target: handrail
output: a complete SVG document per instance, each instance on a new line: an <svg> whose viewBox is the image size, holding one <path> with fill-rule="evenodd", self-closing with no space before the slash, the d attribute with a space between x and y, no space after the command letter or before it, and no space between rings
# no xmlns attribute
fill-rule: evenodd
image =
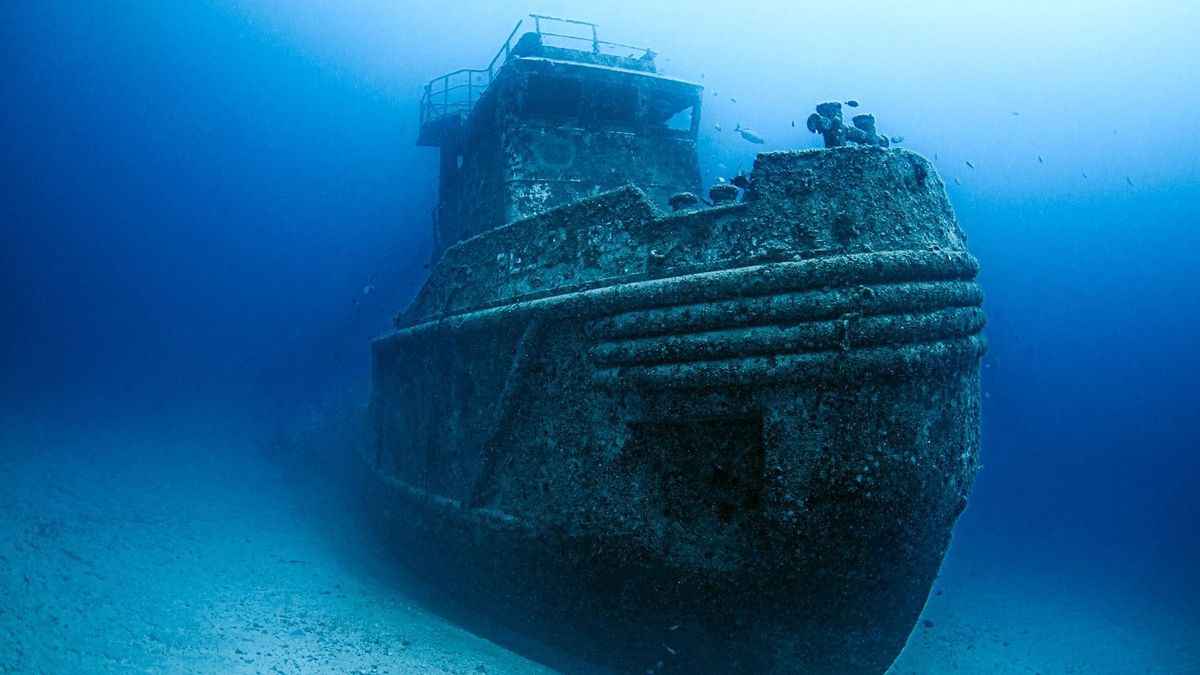
<svg viewBox="0 0 1200 675"><path fill-rule="evenodd" d="M540 34L543 34L541 30L541 21L545 20L578 25L585 25L590 27L592 36L591 40L594 52L599 53L600 50L597 29L597 24L575 20L552 17L543 15L532 14L530 15L535 21L535 31ZM587 39L576 36L556 35L559 37L569 37L573 39L578 39L585 40Z"/></svg>
<svg viewBox="0 0 1200 675"><path fill-rule="evenodd" d="M506 40L489 63L487 69L460 69L438 77L426 84L421 101L420 123L424 124L436 118L443 117L452 113L469 112L478 98L495 77L499 69L511 54L512 42L523 22L519 20ZM466 88L466 97L451 100L450 93L459 91ZM465 83L450 84L452 79L461 80L465 79Z"/></svg>
<svg viewBox="0 0 1200 675"><path fill-rule="evenodd" d="M460 69L435 78L425 85L420 106L420 121L422 125L434 120L451 115L462 115L469 114L477 100L496 77L500 69L510 57L514 38L523 23L522 19L516 25L485 69ZM571 19L563 19L544 15L530 14L535 23L534 32L540 36L589 42L593 53L600 54L602 49L610 51L616 48L643 51L645 55L653 55L651 49L598 40L597 24ZM591 37L547 32L541 30L542 22L556 22L590 27Z"/></svg>
<svg viewBox="0 0 1200 675"><path fill-rule="evenodd" d="M589 38L581 36L576 36L545 32L539 34L545 36L562 38L566 39L593 42L593 44L608 47L618 47L626 49L632 49L638 51L651 51L646 48L607 41L593 41Z"/></svg>

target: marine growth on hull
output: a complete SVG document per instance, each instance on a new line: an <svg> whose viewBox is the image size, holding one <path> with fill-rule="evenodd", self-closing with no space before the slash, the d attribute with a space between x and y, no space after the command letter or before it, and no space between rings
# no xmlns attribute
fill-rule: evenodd
<svg viewBox="0 0 1200 675"><path fill-rule="evenodd" d="M536 16L528 33L519 24L487 67L438 77L425 87L418 142L442 154L433 265L428 281L389 332L373 341L374 382L368 464L377 480L377 510L406 560L482 611L603 666L631 672L884 672L900 651L927 597L976 473L979 432L979 359L986 347L976 266L934 166L876 131L870 115L843 124L840 104L821 104L807 123L828 148L758 155L751 173L702 191L696 144L703 88L656 73L654 52L600 41L594 26Z"/></svg>

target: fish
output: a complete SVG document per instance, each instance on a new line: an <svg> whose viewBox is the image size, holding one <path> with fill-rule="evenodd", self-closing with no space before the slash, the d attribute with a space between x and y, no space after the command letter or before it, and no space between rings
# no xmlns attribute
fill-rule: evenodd
<svg viewBox="0 0 1200 675"><path fill-rule="evenodd" d="M954 181L955 185L961 185L961 182L959 178L955 176Z"/></svg>
<svg viewBox="0 0 1200 675"><path fill-rule="evenodd" d="M1042 157L1043 156L1038 155L1037 158L1037 159L1040 164L1045 162L1044 161Z"/></svg>
<svg viewBox="0 0 1200 675"><path fill-rule="evenodd" d="M795 125L795 121L793 119L791 122L791 125L794 129Z"/></svg>
<svg viewBox="0 0 1200 675"><path fill-rule="evenodd" d="M857 107L859 106L859 102L856 100L853 99L845 101L845 105L852 108Z"/></svg>
<svg viewBox="0 0 1200 675"><path fill-rule="evenodd" d="M1133 186L1133 183L1130 177L1126 175L1125 179L1128 185Z"/></svg>
<svg viewBox="0 0 1200 675"><path fill-rule="evenodd" d="M971 168L971 169L975 169L975 168L974 164L970 161L969 160L965 162L967 166Z"/></svg>
<svg viewBox="0 0 1200 675"><path fill-rule="evenodd" d="M934 152L933 157L934 160L938 160L938 153L936 152Z"/></svg>
<svg viewBox="0 0 1200 675"><path fill-rule="evenodd" d="M375 285L368 285L363 287L363 295L367 295L368 294L375 289Z"/></svg>
<svg viewBox="0 0 1200 675"><path fill-rule="evenodd" d="M905 137L901 135L902 136L893 136L889 139L891 143L896 144L902 143L905 139Z"/></svg>
<svg viewBox="0 0 1200 675"><path fill-rule="evenodd" d="M1081 172L1081 174L1084 179L1088 179L1088 176L1086 172Z"/></svg>
<svg viewBox="0 0 1200 675"><path fill-rule="evenodd" d="M720 131L722 131L722 127L721 127L720 123L715 123L713 126L715 130Z"/></svg>
<svg viewBox="0 0 1200 675"><path fill-rule="evenodd" d="M1017 111L1013 111L1010 113L1014 116L1019 116L1020 113Z"/></svg>
<svg viewBox="0 0 1200 675"><path fill-rule="evenodd" d="M749 183L747 176L743 172L739 171L738 175L731 179L730 183L737 187L741 189L745 189L748 187Z"/></svg>
<svg viewBox="0 0 1200 675"><path fill-rule="evenodd" d="M730 101L733 103L737 103L737 99L732 97L731 96Z"/></svg>
<svg viewBox="0 0 1200 675"><path fill-rule="evenodd" d="M756 132L750 129L742 128L739 122L735 129L744 139L752 143L759 144L765 144L765 139Z"/></svg>

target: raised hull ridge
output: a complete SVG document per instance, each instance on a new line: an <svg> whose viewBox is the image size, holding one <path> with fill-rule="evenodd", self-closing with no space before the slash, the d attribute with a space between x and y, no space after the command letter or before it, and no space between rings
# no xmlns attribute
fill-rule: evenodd
<svg viewBox="0 0 1200 675"><path fill-rule="evenodd" d="M759 154L742 202L663 216L635 186L620 188L496 228L449 247L395 331L374 340L373 441L367 460L385 491L385 509L410 561L442 578L459 593L599 664L630 672L883 673L898 655L924 604L978 468L979 359L985 348L978 272L935 169L922 157L906 150L863 147Z"/></svg>

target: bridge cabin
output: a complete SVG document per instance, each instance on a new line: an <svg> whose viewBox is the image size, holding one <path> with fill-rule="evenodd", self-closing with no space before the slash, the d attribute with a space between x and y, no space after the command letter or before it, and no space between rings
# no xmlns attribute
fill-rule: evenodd
<svg viewBox="0 0 1200 675"><path fill-rule="evenodd" d="M532 15L536 28L514 40L522 24L515 28L486 69L462 69L437 78L424 87L418 145L440 148L439 200L434 215L434 261L451 245L487 230L628 183L639 186L655 204L665 205L669 196L682 190L700 194L700 174L696 143L700 115L702 86L658 74L652 50L598 40L596 24Z"/></svg>

